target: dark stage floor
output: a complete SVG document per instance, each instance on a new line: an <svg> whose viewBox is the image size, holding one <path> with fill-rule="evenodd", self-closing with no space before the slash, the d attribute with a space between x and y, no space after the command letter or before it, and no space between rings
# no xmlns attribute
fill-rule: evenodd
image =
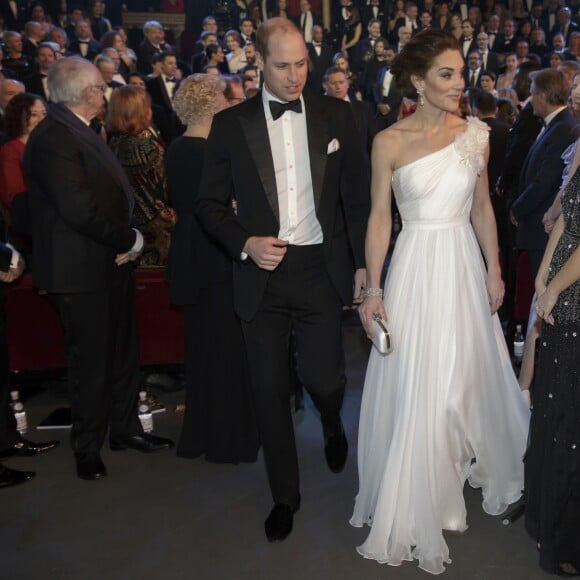
<svg viewBox="0 0 580 580"><path fill-rule="evenodd" d="M345 580L424 579L430 577L411 563L394 568L361 558L354 549L366 536L366 530L349 527L348 521L357 487L356 446L359 405L368 348L357 323L347 317L344 328L348 375L348 389L344 407L344 421L351 448L345 472L337 476L329 472L323 458L321 426L308 399L305 411L296 415L296 431L301 465L302 507L295 517L294 532L283 544L268 544L264 537L263 521L272 506L262 463L237 466L210 465L203 460L177 459L173 452L145 455L132 451L112 452L107 448L102 453L110 475L99 482L78 480L65 431L30 431L30 439L60 438L63 446L38 458L8 460L5 464L13 468L37 470L37 477L26 485L0 490L0 580L72 579L149 580ZM538 569L535 545L525 533L522 521L503 527L501 518L484 515L478 490L465 489L470 529L463 536L448 536L452 562L444 576L447 580L532 580L549 577ZM157 433L177 439L182 418L173 412L184 394L159 395L169 410L155 416ZM26 401L32 426L65 401L48 389Z"/></svg>

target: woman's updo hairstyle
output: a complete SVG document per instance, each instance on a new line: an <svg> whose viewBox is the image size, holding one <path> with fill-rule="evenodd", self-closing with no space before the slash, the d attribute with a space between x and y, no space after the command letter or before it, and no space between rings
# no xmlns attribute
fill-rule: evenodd
<svg viewBox="0 0 580 580"><path fill-rule="evenodd" d="M458 39L449 33L438 29L429 29L420 32L408 42L394 60L391 71L400 90L409 98L417 99L417 92L411 81L411 74L423 78L431 67L438 56L448 50L460 50Z"/></svg>

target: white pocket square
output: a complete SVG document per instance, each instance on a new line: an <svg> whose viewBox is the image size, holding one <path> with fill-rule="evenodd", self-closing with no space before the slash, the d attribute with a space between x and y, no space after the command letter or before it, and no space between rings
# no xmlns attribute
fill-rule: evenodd
<svg viewBox="0 0 580 580"><path fill-rule="evenodd" d="M340 148L340 144L338 140L338 139L334 138L329 142L327 150L327 154L330 154L335 152L339 150Z"/></svg>

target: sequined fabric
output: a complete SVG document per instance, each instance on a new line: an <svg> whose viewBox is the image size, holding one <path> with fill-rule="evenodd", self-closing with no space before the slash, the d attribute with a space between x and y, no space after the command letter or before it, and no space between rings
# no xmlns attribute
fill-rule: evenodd
<svg viewBox="0 0 580 580"><path fill-rule="evenodd" d="M580 244L580 167L571 178L562 195L562 208L564 223L564 231L555 249L549 271L548 282L554 277ZM560 324L573 322L580 323L580 281L577 281L561 293L557 303L553 310L555 321Z"/></svg>

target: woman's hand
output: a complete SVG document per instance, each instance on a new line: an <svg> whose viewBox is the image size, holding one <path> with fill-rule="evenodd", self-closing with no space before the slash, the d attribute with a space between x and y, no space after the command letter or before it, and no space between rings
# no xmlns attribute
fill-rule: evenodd
<svg viewBox="0 0 580 580"><path fill-rule="evenodd" d="M359 315L368 338L372 340L373 334L373 315L378 312L384 320L387 321L387 317L381 297L375 296L371 296L364 299L362 303L358 308Z"/></svg>
<svg viewBox="0 0 580 580"><path fill-rule="evenodd" d="M505 291L504 284L500 274L488 272L486 279L486 286L491 313L492 314L496 313L502 305Z"/></svg>
<svg viewBox="0 0 580 580"><path fill-rule="evenodd" d="M551 291L548 286L543 293L538 296L536 303L536 311L539 317L543 319L547 323L551 325L555 323L553 315L551 313L558 299L559 295Z"/></svg>

